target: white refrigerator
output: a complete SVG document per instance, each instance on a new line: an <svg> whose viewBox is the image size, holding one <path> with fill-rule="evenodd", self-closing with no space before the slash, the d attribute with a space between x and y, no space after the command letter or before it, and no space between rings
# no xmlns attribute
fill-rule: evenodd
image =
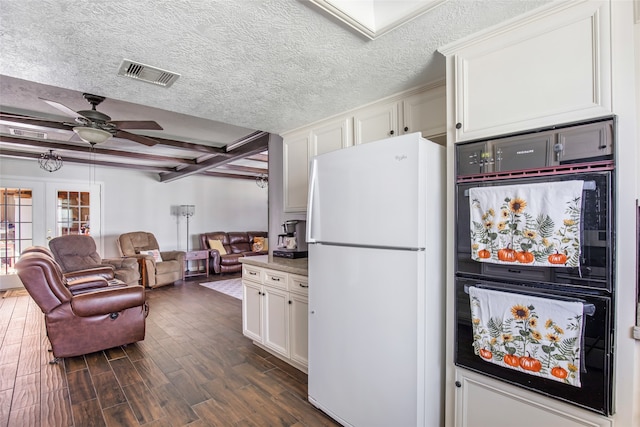
<svg viewBox="0 0 640 427"><path fill-rule="evenodd" d="M308 396L311 403L345 426L370 427L440 426L443 418L445 222L445 148L414 133L342 149L314 157L311 163L307 225L307 240L309 244L309 340Z"/></svg>

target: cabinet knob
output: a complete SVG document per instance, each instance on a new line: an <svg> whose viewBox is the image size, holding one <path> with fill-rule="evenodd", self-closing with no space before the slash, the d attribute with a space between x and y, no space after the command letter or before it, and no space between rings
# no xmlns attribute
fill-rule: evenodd
<svg viewBox="0 0 640 427"><path fill-rule="evenodd" d="M462 125L459 121L457 124L456 122L455 128L457 129L461 129Z"/></svg>
<svg viewBox="0 0 640 427"><path fill-rule="evenodd" d="M406 132L410 129L406 126L404 128L405 133Z"/></svg>
<svg viewBox="0 0 640 427"><path fill-rule="evenodd" d="M390 135L394 135L394 130L391 130L390 133Z"/></svg>
<svg viewBox="0 0 640 427"><path fill-rule="evenodd" d="M288 304L290 304L291 306L292 302L291 299L290 301L289 299Z"/></svg>
<svg viewBox="0 0 640 427"><path fill-rule="evenodd" d="M457 388L461 388L462 386L461 382L459 381L455 381L455 385Z"/></svg>

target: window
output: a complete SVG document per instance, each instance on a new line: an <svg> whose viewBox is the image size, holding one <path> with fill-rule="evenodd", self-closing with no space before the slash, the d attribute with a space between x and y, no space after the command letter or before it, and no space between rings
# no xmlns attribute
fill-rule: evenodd
<svg viewBox="0 0 640 427"><path fill-rule="evenodd" d="M16 261L23 249L33 245L33 198L31 189L17 188L0 188L0 275L4 275L15 274L14 266Z"/></svg>
<svg viewBox="0 0 640 427"><path fill-rule="evenodd" d="M66 191L62 190L57 192L57 217L56 221L57 231L56 236L75 234L90 234L90 192Z"/></svg>

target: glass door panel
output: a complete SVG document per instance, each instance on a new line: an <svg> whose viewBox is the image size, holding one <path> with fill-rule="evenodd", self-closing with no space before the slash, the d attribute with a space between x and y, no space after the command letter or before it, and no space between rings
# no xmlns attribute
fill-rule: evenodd
<svg viewBox="0 0 640 427"><path fill-rule="evenodd" d="M31 189L2 187L0 190L0 275L4 275L15 274L15 263L21 252L25 248L33 245L33 198Z"/></svg>

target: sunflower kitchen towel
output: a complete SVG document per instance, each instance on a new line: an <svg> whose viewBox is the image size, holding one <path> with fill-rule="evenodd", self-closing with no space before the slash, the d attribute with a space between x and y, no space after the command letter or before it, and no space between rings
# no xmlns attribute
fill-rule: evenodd
<svg viewBox="0 0 640 427"><path fill-rule="evenodd" d="M474 339L473 344L475 354L484 360L507 368L565 383L577 387L581 387L580 374L584 305L578 301L566 301L498 291L469 286L469 292Z"/></svg>
<svg viewBox="0 0 640 427"><path fill-rule="evenodd" d="M472 258L477 261L504 264L525 264L539 266L564 267L579 267L582 193L583 180L520 185L477 187L469 190L470 215L470 226L472 249Z"/></svg>

